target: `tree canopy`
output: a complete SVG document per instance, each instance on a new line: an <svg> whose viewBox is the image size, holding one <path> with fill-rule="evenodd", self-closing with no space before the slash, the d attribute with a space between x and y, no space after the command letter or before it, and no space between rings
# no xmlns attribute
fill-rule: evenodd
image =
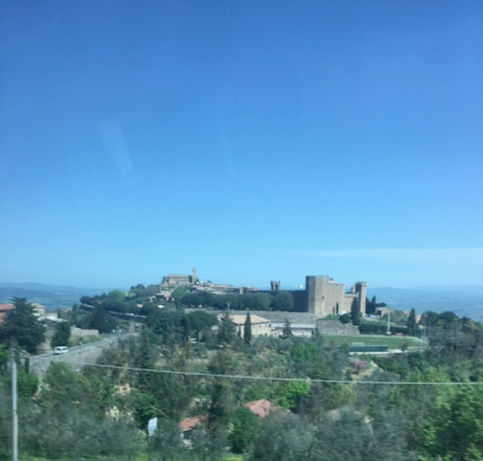
<svg viewBox="0 0 483 461"><path fill-rule="evenodd" d="M37 353L39 346L45 341L45 327L34 314L34 307L24 298L14 298L13 301L15 308L7 312L0 327L0 342L6 344L14 342L31 354Z"/></svg>

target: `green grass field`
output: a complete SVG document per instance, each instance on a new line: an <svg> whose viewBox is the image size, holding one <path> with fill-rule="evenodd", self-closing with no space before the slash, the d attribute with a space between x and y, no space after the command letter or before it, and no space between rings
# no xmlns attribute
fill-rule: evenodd
<svg viewBox="0 0 483 461"><path fill-rule="evenodd" d="M355 335L351 336L339 335L323 335L323 338L327 341L331 341L336 345L342 345L346 344L350 346L353 343L362 343L365 345L387 345L389 349L401 349L402 345L406 342L408 347L425 347L425 344L416 338L408 337L391 336L369 335Z"/></svg>

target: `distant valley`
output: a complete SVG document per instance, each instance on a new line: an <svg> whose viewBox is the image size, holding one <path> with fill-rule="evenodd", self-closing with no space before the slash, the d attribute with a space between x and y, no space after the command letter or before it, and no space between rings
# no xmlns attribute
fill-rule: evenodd
<svg viewBox="0 0 483 461"><path fill-rule="evenodd" d="M378 301L384 301L391 307L397 309L404 310L415 308L418 313L430 310L437 312L451 311L460 317L466 316L478 321L483 321L483 286L456 286L454 287L425 287L406 289L399 289L387 287L374 288L368 287L368 297L376 296Z"/></svg>
<svg viewBox="0 0 483 461"><path fill-rule="evenodd" d="M62 286L32 283L0 283L0 302L5 303L9 302L14 297L26 298L30 302L35 302L43 305L49 310L53 311L61 307L66 307L70 308L74 303L78 303L81 296L92 296L110 291L114 288L86 288Z"/></svg>

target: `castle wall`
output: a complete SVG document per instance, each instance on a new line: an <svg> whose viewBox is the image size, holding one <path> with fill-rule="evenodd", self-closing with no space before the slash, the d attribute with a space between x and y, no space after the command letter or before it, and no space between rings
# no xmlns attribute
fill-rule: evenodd
<svg viewBox="0 0 483 461"><path fill-rule="evenodd" d="M337 313L341 311L344 304L344 285L333 282L331 278L327 276L306 276L306 307L307 311L315 316L315 318L322 318L328 315Z"/></svg>
<svg viewBox="0 0 483 461"><path fill-rule="evenodd" d="M124 336L112 336L112 337L99 341L80 346L70 348L68 354L56 355L50 353L38 356L30 357L29 362L29 366L30 372L34 374L40 379L44 377L48 369L51 362L60 362L64 363L74 370L80 372L85 363L95 363L105 349L113 346L117 346L120 340Z"/></svg>
<svg viewBox="0 0 483 461"><path fill-rule="evenodd" d="M358 295L354 293L355 294L349 293L351 294L345 294L344 297L344 307L343 311L344 311L347 313L351 313L352 304L354 299L358 299Z"/></svg>
<svg viewBox="0 0 483 461"><path fill-rule="evenodd" d="M296 312L305 312L306 310L306 291L304 290L295 290L291 291L288 291L292 294L294 302L293 311Z"/></svg>
<svg viewBox="0 0 483 461"><path fill-rule="evenodd" d="M351 312L352 303L355 299L362 315L366 313L366 290L367 284L364 282L357 282L351 289L350 293L344 293L344 284L335 283L329 276L306 276L306 283L305 310L319 319L331 314L337 314L343 312Z"/></svg>

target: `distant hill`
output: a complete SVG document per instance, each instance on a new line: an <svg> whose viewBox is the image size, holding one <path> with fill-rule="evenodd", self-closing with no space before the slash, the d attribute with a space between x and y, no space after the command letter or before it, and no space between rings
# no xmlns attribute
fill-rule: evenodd
<svg viewBox="0 0 483 461"><path fill-rule="evenodd" d="M63 286L32 283L0 283L0 302L9 302L14 297L26 298L30 302L35 302L43 305L49 310L55 310L60 307L72 307L73 303L78 303L81 296L92 296L113 290L113 288L87 288Z"/></svg>
<svg viewBox="0 0 483 461"><path fill-rule="evenodd" d="M378 301L385 302L390 306L397 309L406 310L413 307L419 313L430 310L435 312L452 311L460 317L466 316L478 321L483 321L483 286L462 286L432 287L420 287L408 289L401 289L386 287L381 287L377 288L368 287L367 293L369 298L375 295Z"/></svg>

